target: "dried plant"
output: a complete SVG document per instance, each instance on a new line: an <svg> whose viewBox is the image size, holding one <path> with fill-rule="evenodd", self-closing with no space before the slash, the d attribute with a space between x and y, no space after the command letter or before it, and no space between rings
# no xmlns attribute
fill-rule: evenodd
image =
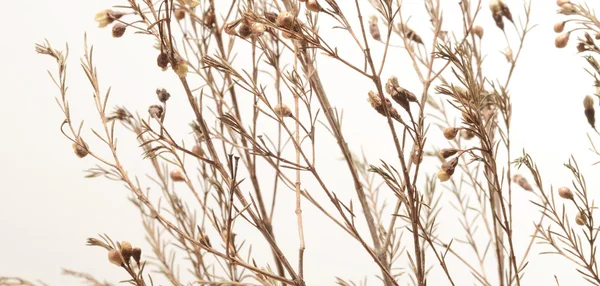
<svg viewBox="0 0 600 286"><path fill-rule="evenodd" d="M303 208L314 209L360 246L347 253L367 253L369 260L354 262L378 267L376 284L425 286L436 275L443 275L445 285L520 285L536 240L576 264L580 275L592 284L599 285L595 248L598 231L593 218L595 207L574 157L567 165L574 177L573 187L557 190L563 201L555 201L553 189L543 189L541 174L527 153L517 159L511 152L511 82L531 28L531 1L491 1L489 9L479 0L447 1L423 0L430 27L414 24L403 12L402 1L380 0L361 1L311 0L298 1L128 0L95 15L100 28L111 29L112 37L151 37L155 43L156 63L165 76L178 79L182 92L156 87L157 103L149 106L112 107L110 98L120 91L103 88L98 75L106 66L94 60L94 51L86 38L81 66L90 84L99 125L84 133L84 124L71 116L67 72L69 49L59 50L47 42L36 45L37 52L55 59L58 69L50 74L60 93L56 100L65 117L60 129L79 158L91 158L97 165L87 171L87 178L101 177L121 182L131 193L131 202L139 209L148 244L135 247L125 240L115 241L106 235L88 239L88 245L104 248L109 262L122 269L122 280L134 285L152 285L157 278L174 285L329 285L333 281L308 281L305 277L306 225L318 222L304 220ZM345 96L366 98L360 118L378 114L369 125L389 133L389 157L376 163L354 153L358 147L349 144L335 101ZM595 43L600 27L594 13L586 6L558 0L559 12L572 18L555 25L557 48L566 47L573 32L587 30L577 47L591 65L596 87L600 87L600 66L591 54L600 52ZM322 69L316 65L328 58L369 84L352 84L356 94L341 94L321 78ZM543 214L529 233L514 233L518 209L513 211L513 199L523 189L538 196L533 202ZM298 246L295 254L282 244L273 223L292 203L284 201L279 192L293 192L295 220L284 222L298 231ZM123 146L117 144L118 135L137 139L145 163L154 170L145 178L133 173L121 159ZM498 77L485 66L482 42L502 33L507 45L497 52L506 56L506 73ZM169 101L185 99L192 113L188 136L179 136L164 123L172 112ZM317 155L328 142L335 142L346 167L330 173ZM389 55L402 52L420 83L410 85ZM450 30L442 11L445 4L459 7L460 28ZM335 182L336 173L344 173L353 187L351 199ZM460 222L460 229L448 234L438 223L445 216ZM64 273L95 285L108 285L87 274L65 269ZM585 115L590 125L595 128L593 97L584 100ZM530 169L535 185L514 170L515 163ZM365 285L365 281L353 281L331 274L337 285ZM252 246L265 243L272 257L269 263ZM340 47L332 35L349 38L352 45ZM483 17L495 21L484 37ZM577 213L566 213L562 203L575 205ZM261 235L258 243L240 228ZM358 58L347 56L351 49L360 51ZM471 272L470 280L461 276L461 270ZM383 52L373 52L376 44ZM572 24L578 27L564 33ZM520 187L514 190L511 180Z"/></svg>

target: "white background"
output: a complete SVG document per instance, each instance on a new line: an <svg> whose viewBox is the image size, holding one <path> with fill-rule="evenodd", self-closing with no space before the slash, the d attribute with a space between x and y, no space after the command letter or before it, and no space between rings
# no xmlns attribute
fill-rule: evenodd
<svg viewBox="0 0 600 286"><path fill-rule="evenodd" d="M117 240L126 240L147 249L138 211L127 200L129 193L119 184L100 179L84 179L82 170L95 165L91 158L79 159L74 156L69 142L58 131L63 118L54 98L58 93L45 70L56 71L51 58L35 54L34 44L47 38L55 48L62 48L67 41L71 51L69 65L69 94L74 118L86 120L87 129L99 126L92 100L90 87L78 64L83 52L83 35L87 32L89 44L93 44L102 89L113 87L112 105L125 105L141 114L155 101L154 88L165 87L172 91L172 108L181 108L173 116L184 119L178 131L186 136L186 120L191 114L172 74L160 72L155 66L156 53L149 38L127 32L123 39L112 39L109 29L98 29L94 20L95 13L112 5L124 4L118 1L63 1L5 1L0 22L3 32L0 48L0 159L0 276L19 276L32 280L39 279L52 285L77 285L78 280L60 275L62 267L91 273L102 280L116 282L125 278L124 272L107 262L104 250L85 246L86 238L104 232ZM523 148L534 157L543 175L546 186L570 185L571 176L563 165L572 153L584 169L594 197L598 167L590 165L598 159L590 151L586 133L591 132L583 114L583 96L594 93L593 80L583 69L585 62L576 52L574 34L567 49L555 49L552 27L562 16L556 15L555 1L534 0L532 22L538 25L528 37L510 89L513 101L512 153L519 156ZM366 92L374 87L338 64L323 58L318 67L335 106L344 110L344 131L354 152L363 148L371 163L376 164L381 159L393 162L395 157L387 128L366 102ZM378 284L372 274L375 268L356 242L345 238L315 211L306 206L305 219L307 238L306 275L310 285L333 285L335 276L359 280L367 274L372 285ZM524 285L551 285L555 274L566 286L580 280L572 265L552 256L535 256L542 248L531 255ZM503 79L509 67L500 51L506 46L502 35L494 25L485 2L478 23L485 27L484 52L489 54L485 67L488 76ZM297 251L297 239L292 200L280 207L281 219L275 222L276 234L293 262ZM348 194L352 189L343 163L335 160L341 155L331 138L322 140L328 144L321 152L335 158L325 159L321 169L329 171L329 183L340 182L335 192ZM396 74L403 85L418 94L420 86L402 49L393 49L385 76ZM538 210L527 201L535 197L524 192L515 195L515 220L524 227L515 233L526 240ZM413 29L424 34L429 32L428 19L419 0L406 0L403 16L410 16ZM347 46L348 55L355 54L360 67L360 54L341 30L332 31L324 24L321 29L341 51ZM140 153L133 140L123 139L121 153L126 162L134 162ZM456 218L441 220L441 232L459 228ZM506 1L516 18L522 16L521 1ZM430 279L430 285L445 285L446 279L437 272ZM125 167L133 174L143 176L144 168L134 163ZM443 0L449 12L456 13L456 0ZM460 272L459 281L471 281L468 272ZM449 13L446 18L448 25L459 23ZM342 6L350 15L354 15L353 4ZM381 45L373 44L375 55L381 55ZM514 29L508 25L509 37L515 40ZM488 275L494 276L493 265L489 265ZM367 14L374 12L364 0ZM448 214L453 215L453 209L447 204ZM431 166L439 163L431 159Z"/></svg>

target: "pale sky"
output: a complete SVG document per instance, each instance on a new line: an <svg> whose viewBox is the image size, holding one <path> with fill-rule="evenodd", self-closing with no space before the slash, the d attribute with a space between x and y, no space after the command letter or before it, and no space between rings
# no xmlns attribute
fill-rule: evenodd
<svg viewBox="0 0 600 286"><path fill-rule="evenodd" d="M89 44L93 44L102 91L112 86L110 106L122 105L142 114L156 101L154 91L158 86L172 90L171 107L179 111L171 113L174 131L181 136L187 135L187 122L191 113L173 75L161 72L155 65L156 53L150 38L127 32L122 39L112 39L109 29L99 29L94 21L94 13L126 1L45 1L5 1L0 22L4 28L3 44L0 49L0 84L2 88L0 120L4 137L0 153L3 163L0 174L0 276L18 276L31 280L39 279L51 285L80 285L78 280L61 275L61 268L88 272L100 279L115 283L126 278L124 271L107 262L105 250L85 246L86 238L105 232L116 241L127 240L150 253L138 210L127 200L129 193L121 184L101 179L84 179L84 170L97 164L90 158L80 159L74 156L70 143L59 131L63 116L54 99L58 92L45 70L57 71L51 58L35 54L34 44L47 38L56 49L69 44L69 98L74 119L85 120L89 139L91 127L99 127L90 87L79 65L79 59L83 54L83 37L86 32ZM555 13L555 1L533 0L532 22L537 25L527 39L510 88L513 101L512 150L515 159L524 148L537 162L547 187L569 185L572 178L564 166L572 153L587 176L591 191L600 186L596 176L599 167L590 165L600 159L591 153L587 133L598 143L600 138L591 131L583 114L582 98L595 92L592 78L583 70L587 63L576 53L574 36L566 49L555 49L553 25L563 17ZM344 133L353 151L359 153L362 147L372 165L396 159L387 128L366 102L367 92L374 86L337 63L320 57L318 64L325 87L332 96L332 103L344 113ZM333 285L336 276L357 281L367 276L371 285L377 285L373 263L356 242L348 238L305 202L306 260L307 285ZM551 285L554 273L566 285L583 282L570 264L555 256L535 256L538 252L550 249L538 247L531 256L524 285ZM488 55L485 71L491 77L505 78L508 66L501 52L505 47L503 36L494 25L486 2L477 22L485 28L483 48ZM321 166L330 184L337 184L337 192L359 204L353 195L345 164L337 160L342 156L332 138L321 138L326 146L320 148ZM286 253L295 262L298 242L293 199L279 202L280 215L275 223L276 235ZM396 75L406 88L420 92L420 86L401 48L391 49L385 76ZM534 195L516 192L514 199L516 233L527 238L539 211L529 201ZM122 156L129 172L142 177L147 169L138 159L141 152L132 138L120 140ZM428 21L419 0L405 0L404 18L411 16L412 29L429 31ZM353 43L340 31L321 25L322 33L341 49ZM451 231L459 227L457 219L442 218L439 231ZM521 0L506 0L516 17L522 16ZM436 274L429 278L430 285L447 285L444 277ZM464 270L458 281L471 281L471 276ZM438 162L431 158L429 173L434 174ZM381 55L382 44L373 46L373 54ZM455 216L453 209L448 203L443 209ZM451 25L453 17L449 13L445 20ZM343 5L344 9L353 11L353 5ZM508 37L516 37L511 26ZM354 46L347 54L357 53ZM265 261L271 257L257 255ZM435 264L433 256L427 262ZM531 175L524 173L532 183Z"/></svg>

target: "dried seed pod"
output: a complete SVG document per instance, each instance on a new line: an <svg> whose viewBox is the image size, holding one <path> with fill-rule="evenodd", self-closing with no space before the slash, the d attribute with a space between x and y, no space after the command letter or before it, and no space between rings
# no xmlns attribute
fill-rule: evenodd
<svg viewBox="0 0 600 286"><path fill-rule="evenodd" d="M224 27L225 32L230 35L235 35L237 34L237 30L236 29L241 22L241 18L226 24Z"/></svg>
<svg viewBox="0 0 600 286"><path fill-rule="evenodd" d="M282 117L291 117L292 115L292 113L290 109L287 105L283 104L278 104L280 105L275 106L274 111L277 116Z"/></svg>
<svg viewBox="0 0 600 286"><path fill-rule="evenodd" d="M442 164L442 165L437 175L439 180L442 182L448 181L451 177L453 174L458 163L458 158L453 159Z"/></svg>
<svg viewBox="0 0 600 286"><path fill-rule="evenodd" d="M164 110L163 106L159 105L151 105L148 110L149 113L152 118L161 119L164 111Z"/></svg>
<svg viewBox="0 0 600 286"><path fill-rule="evenodd" d="M370 33L374 40L381 41L381 36L380 31L378 25L378 20L377 16L373 15L369 17L369 29Z"/></svg>
<svg viewBox="0 0 600 286"><path fill-rule="evenodd" d="M131 257L133 253L133 249L132 245L128 242L127 241L123 241L120 246L121 248L121 250L120 251L126 264L128 264Z"/></svg>
<svg viewBox="0 0 600 286"><path fill-rule="evenodd" d="M481 26L477 25L478 26L473 27L473 32L478 38L482 39L484 32L483 28Z"/></svg>
<svg viewBox="0 0 600 286"><path fill-rule="evenodd" d="M117 23L113 26L112 31L112 36L115 38L119 38L123 36L126 30L126 25L122 23Z"/></svg>
<svg viewBox="0 0 600 286"><path fill-rule="evenodd" d="M166 89L162 88L157 88L156 91L157 96L160 102L166 102L171 96L167 91Z"/></svg>
<svg viewBox="0 0 600 286"><path fill-rule="evenodd" d="M462 129L460 133L462 138L466 140L469 140L475 137L475 135L472 130L466 129Z"/></svg>
<svg viewBox="0 0 600 286"><path fill-rule="evenodd" d="M265 25L261 23L255 22L254 24L253 22L251 29L253 34L257 36L259 36L263 34L264 33L266 29Z"/></svg>
<svg viewBox="0 0 600 286"><path fill-rule="evenodd" d="M557 6L561 7L562 6L566 4L570 4L571 2L568 0L557 0Z"/></svg>
<svg viewBox="0 0 600 286"><path fill-rule="evenodd" d="M236 34L242 38L246 39L250 37L252 35L253 31L251 27L246 25L243 22L238 28L238 33Z"/></svg>
<svg viewBox="0 0 600 286"><path fill-rule="evenodd" d="M444 148L439 151L439 156L440 156L445 159L446 159L456 154L459 150L460 149L452 148Z"/></svg>
<svg viewBox="0 0 600 286"><path fill-rule="evenodd" d="M387 117L386 112L385 114L384 104L381 99L378 93L373 91L369 91L368 94L368 101L371 105L377 112L385 117ZM391 117L397 120L397 121L401 121L401 119L397 111L392 105L390 101L386 98L384 98L385 102L385 107L388 111Z"/></svg>
<svg viewBox="0 0 600 286"><path fill-rule="evenodd" d="M415 147L415 148L411 155L411 161L415 164L419 164L422 162L423 158L423 154L421 150L419 148Z"/></svg>
<svg viewBox="0 0 600 286"><path fill-rule="evenodd" d="M180 182L185 181L185 177L184 176L180 170L172 170L169 175L170 175L171 180L175 181L176 182Z"/></svg>
<svg viewBox="0 0 600 286"><path fill-rule="evenodd" d="M400 23L398 25L398 29L403 32L406 38L419 44L423 44L422 38L411 29L405 25L404 25Z"/></svg>
<svg viewBox="0 0 600 286"><path fill-rule="evenodd" d="M277 19L278 15L274 13L270 12L264 12L265 20L266 18L269 22L277 24Z"/></svg>
<svg viewBox="0 0 600 286"><path fill-rule="evenodd" d="M499 2L500 6L502 10L502 15L510 21L513 22L512 14L511 13L508 7L504 2L500 1Z"/></svg>
<svg viewBox="0 0 600 286"><path fill-rule="evenodd" d="M135 260L138 265L140 264L141 255L141 251L142 252L140 248L139 248L136 247L132 249L132 256L134 260Z"/></svg>
<svg viewBox="0 0 600 286"><path fill-rule="evenodd" d="M563 32L566 22L567 21L559 21L561 22L557 22L554 26L554 31L555 33L559 33Z"/></svg>
<svg viewBox="0 0 600 286"><path fill-rule="evenodd" d="M455 138L458 133L460 129L461 128L451 127L447 127L449 128L445 128L443 132L444 137L448 140L451 140L455 139Z"/></svg>
<svg viewBox="0 0 600 286"><path fill-rule="evenodd" d="M577 46L576 46L578 53L581 53L586 51L589 49L585 46L587 45L583 42L579 42Z"/></svg>
<svg viewBox="0 0 600 286"><path fill-rule="evenodd" d="M490 9L492 13L492 16L498 28L502 30L504 30L503 12L503 8L498 0L492 0L490 3Z"/></svg>
<svg viewBox="0 0 600 286"><path fill-rule="evenodd" d="M323 9L322 8L318 2L317 0L307 0L306 3L306 8L310 11L315 12L319 12Z"/></svg>
<svg viewBox="0 0 600 286"><path fill-rule="evenodd" d="M587 222L587 218L586 214L582 211L579 211L581 212L578 212L575 218L575 220L576 224L580 226L584 226Z"/></svg>
<svg viewBox="0 0 600 286"><path fill-rule="evenodd" d="M584 99L584 113L586 117L589 124L595 129L595 110L593 106L593 102L594 102L592 97L588 95Z"/></svg>
<svg viewBox="0 0 600 286"><path fill-rule="evenodd" d="M278 14L276 21L279 26L280 26L290 30L293 28L294 20L295 18L293 14L287 11L284 11Z"/></svg>
<svg viewBox="0 0 600 286"><path fill-rule="evenodd" d="M174 65L172 62L172 67L175 73L181 78L185 78L187 75L188 70L188 66L186 62L183 60L179 58L174 61Z"/></svg>
<svg viewBox="0 0 600 286"><path fill-rule="evenodd" d="M525 190L529 191L533 191L533 189L531 185L529 183L526 178L518 174L517 174L513 176L513 182L517 183L517 184Z"/></svg>
<svg viewBox="0 0 600 286"><path fill-rule="evenodd" d="M513 61L513 52L511 48L510 47L506 47L502 52L505 56L508 63L509 61L509 63Z"/></svg>
<svg viewBox="0 0 600 286"><path fill-rule="evenodd" d="M100 28L106 27L107 26L112 23L116 20L121 18L124 14L119 12L116 12L112 10L108 9L96 13L95 17L95 21L98 22Z"/></svg>
<svg viewBox="0 0 600 286"><path fill-rule="evenodd" d="M169 60L167 53L161 52L157 58L157 65L164 71L168 68Z"/></svg>
<svg viewBox="0 0 600 286"><path fill-rule="evenodd" d="M89 153L89 148L87 144L80 138L76 141L79 141L73 143L73 150L77 157L82 158L86 157Z"/></svg>
<svg viewBox="0 0 600 286"><path fill-rule="evenodd" d="M566 187L563 186L558 189L558 193L561 198L569 200L573 200L574 199L574 195L570 188Z"/></svg>
<svg viewBox="0 0 600 286"><path fill-rule="evenodd" d="M557 13L565 15L576 15L577 13L576 6L571 3L566 3L562 5L561 5Z"/></svg>
<svg viewBox="0 0 600 286"><path fill-rule="evenodd" d="M115 249L112 249L108 251L108 258L110 262L120 267L120 266L124 265L124 259L120 251L119 251Z"/></svg>
<svg viewBox="0 0 600 286"><path fill-rule="evenodd" d="M179 21L180 20L184 19L186 14L186 13L185 9L176 9L174 12L175 19Z"/></svg>
<svg viewBox="0 0 600 286"><path fill-rule="evenodd" d="M211 8L204 13L203 21L205 26L209 28L213 28L216 22L216 17L214 12Z"/></svg>
<svg viewBox="0 0 600 286"><path fill-rule="evenodd" d="M199 145L194 145L192 148L192 153L198 156L199 157L203 157L204 153L202 149Z"/></svg>
<svg viewBox="0 0 600 286"><path fill-rule="evenodd" d="M395 76L391 76L388 80L386 84L386 91L392 98L396 102L404 108L405 110L410 111L409 102L417 102L417 97L413 93L399 86L398 80Z"/></svg>
<svg viewBox="0 0 600 286"><path fill-rule="evenodd" d="M556 49L557 48L565 48L568 43L570 36L570 32L565 32L567 33L563 33L556 37L555 42Z"/></svg>

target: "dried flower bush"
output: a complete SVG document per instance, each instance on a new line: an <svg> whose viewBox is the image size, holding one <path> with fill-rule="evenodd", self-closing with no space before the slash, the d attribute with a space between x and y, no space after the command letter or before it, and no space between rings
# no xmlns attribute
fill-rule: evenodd
<svg viewBox="0 0 600 286"><path fill-rule="evenodd" d="M184 92L177 94L157 86L157 103L147 107L111 107L111 89L102 89L91 47L85 42L81 65L91 85L100 124L89 137L83 135L83 123L71 118L67 85L67 52L53 48L48 42L37 45L36 50L56 60L59 71L50 74L59 90L57 101L65 117L60 130L71 142L77 158L92 158L98 165L88 170L88 177L102 177L122 182L131 193L131 201L139 208L150 247L134 246L125 241L116 242L106 235L88 240L88 244L106 249L109 262L121 267L132 285L152 285L159 275L171 284L230 285L330 285L332 281L306 281L305 276L305 224L302 207L313 207L361 247L347 251L366 253L371 259L355 262L377 266L377 283L385 285L425 285L435 275L443 275L445 285L521 285L534 242L542 242L577 265L585 280L600 286L595 255L596 228L593 218L594 206L574 158L567 165L574 175L574 193L568 186L558 189L559 196L579 210L576 214L567 214L554 199L554 190L544 189L538 169L527 154L517 158L511 152L511 82L531 25L531 1L490 1L489 7L476 0L453 2L459 9L462 22L453 29L446 28L441 0L423 0L430 27L412 26L399 1L383 0L357 1L316 0L248 1L179 0L141 1L130 0L96 15L96 22L116 37L152 37L156 43L156 65L169 77L178 78ZM341 115L333 103L340 95L320 77L318 65L326 57L369 82L369 86L355 85L356 94L341 95L365 97L365 111L380 114L371 125L390 134L390 157L375 163L355 155L359 147L347 144ZM559 0L560 13L574 17L555 25L557 48L567 47L571 33L579 30L600 31L598 21L588 7ZM354 187L351 201L340 199L341 190L326 174L316 155L326 139L333 138L347 166L338 172L348 173ZM117 130L124 129L138 140L146 162L155 170L150 181L143 181L122 163L117 148ZM292 211L277 193L285 191L295 192L295 220L286 222L298 229L297 254L283 248L272 223L281 211ZM533 192L543 216L528 233L514 232L516 222L513 201L516 192ZM500 33L505 39L506 74L495 78L484 66L483 41ZM189 126L191 136L177 138L164 124L170 113L169 101L185 98L194 115ZM420 83L420 88L410 91L388 54L404 52ZM254 253L240 227L248 224L270 248L271 263L261 263L263 255ZM438 222L442 211L460 221L462 234L441 232ZM329 30L352 39L354 47L338 47L334 38L322 37L320 31ZM578 46L580 52L598 53L594 38L587 33ZM593 97L583 101L588 122L595 128ZM65 269L65 273L96 285L106 285L87 274ZM524 165L532 172L535 188L514 167ZM484 32L481 18L492 18L498 33ZM360 49L361 58L346 57L344 49ZM175 262L166 245L174 245L182 258ZM87 144L92 140L101 142L110 155ZM337 277L337 285L367 284ZM591 55L587 59L599 75L599 66ZM252 65L242 67L237 58L244 56ZM373 54L373 45L383 46L383 54ZM582 27L565 33L571 22ZM179 269L188 269L191 277L180 276ZM323 17L334 25L320 26ZM462 269L472 274L469 278L461 277ZM450 212L442 204L454 206Z"/></svg>

